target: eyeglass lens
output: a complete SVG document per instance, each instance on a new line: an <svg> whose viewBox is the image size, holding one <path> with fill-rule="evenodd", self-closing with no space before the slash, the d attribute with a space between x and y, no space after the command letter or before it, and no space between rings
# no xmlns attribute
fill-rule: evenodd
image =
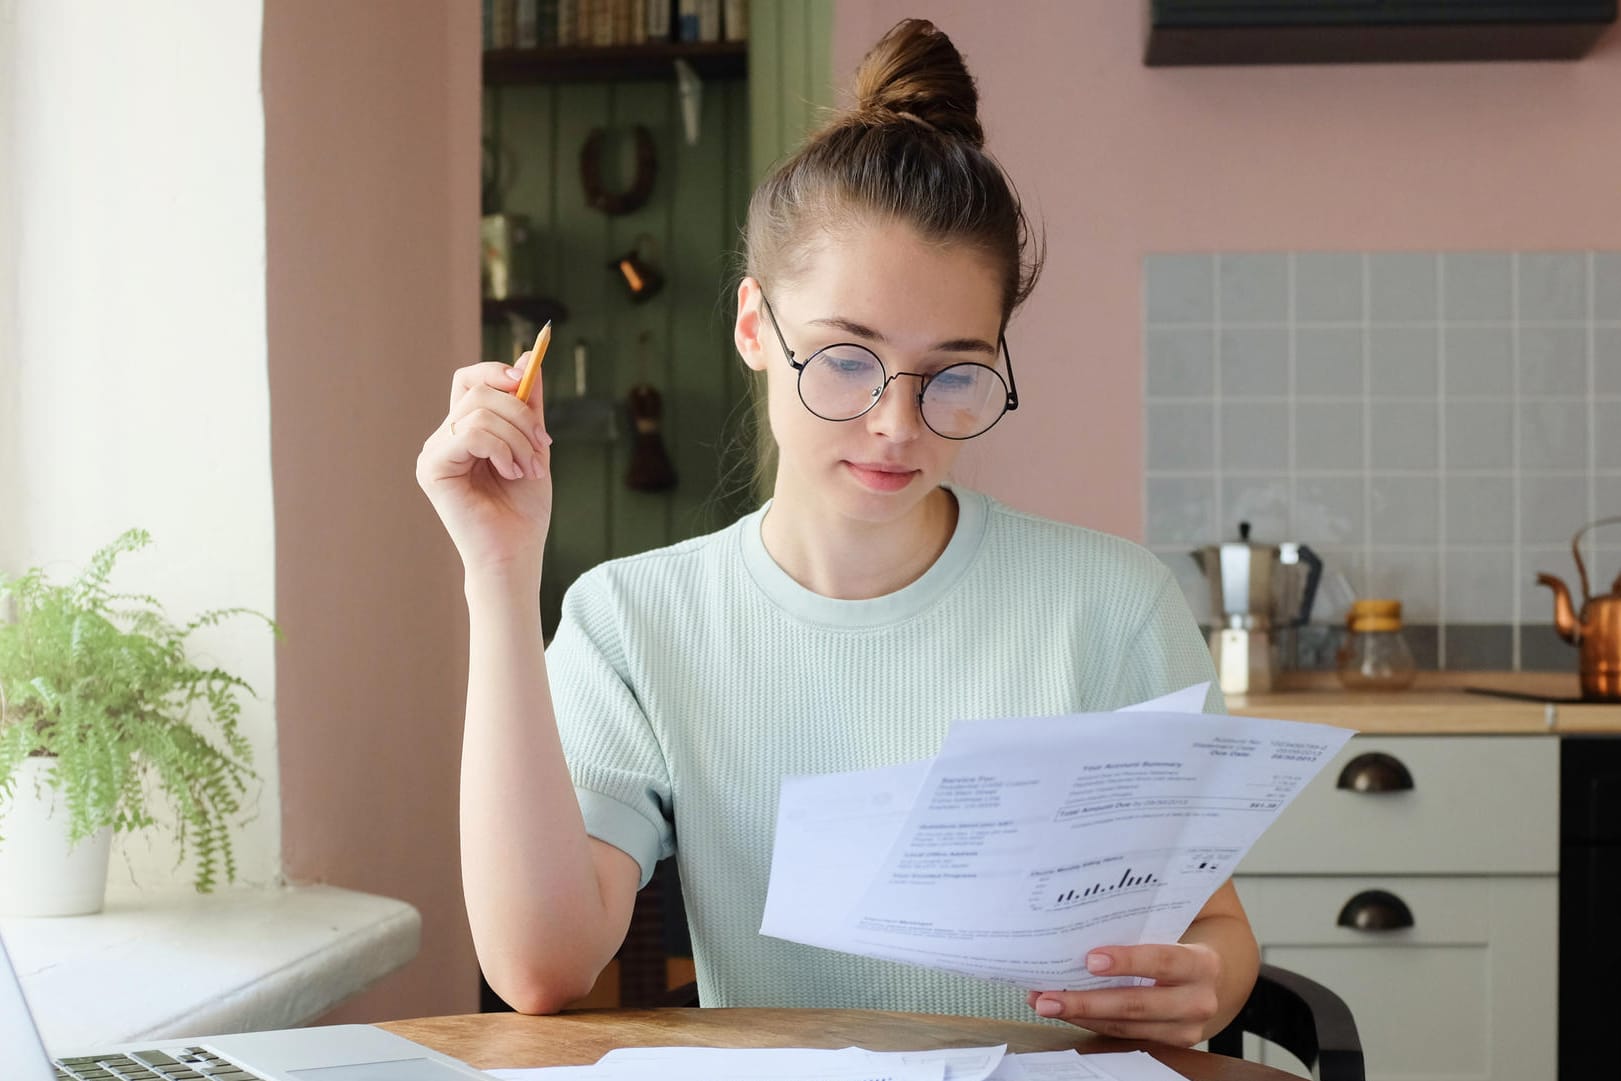
<svg viewBox="0 0 1621 1081"><path fill-rule="evenodd" d="M949 366L925 377L920 402L922 417L930 429L947 438L969 438L990 428L1005 411L1008 389L1000 374L987 365L969 362ZM819 351L806 362L799 374L799 393L804 404L814 415L839 422L856 418L872 408L886 387L886 372L878 356L862 347L845 343Z"/></svg>

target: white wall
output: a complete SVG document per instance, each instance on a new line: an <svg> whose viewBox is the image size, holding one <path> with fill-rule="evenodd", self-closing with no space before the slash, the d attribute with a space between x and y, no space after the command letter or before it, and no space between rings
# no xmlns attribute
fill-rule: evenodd
<svg viewBox="0 0 1621 1081"><path fill-rule="evenodd" d="M0 569L12 568L16 560L16 515L9 507L8 494L17 491L16 439L17 421L16 390L18 381L16 363L16 274L14 212L13 120L14 108L14 49L16 0L0 0Z"/></svg>
<svg viewBox="0 0 1621 1081"><path fill-rule="evenodd" d="M160 597L179 620L211 607L246 606L274 615L274 552L265 305L264 130L260 80L262 6L259 0L153 0L132 6L76 0L16 0L14 150L18 284L15 433L20 449L12 479L0 471L0 558L74 571L89 553L127 527L139 525L153 533L154 545L126 561L116 584ZM238 619L200 643L209 660L247 679L264 697L244 704L243 724L257 751L257 816L239 838L241 877L260 883L280 875L280 812L274 736L274 647L261 623ZM141 885L190 882L189 868L172 869L172 849L162 840L126 848ZM115 860L111 886L115 896L130 883Z"/></svg>

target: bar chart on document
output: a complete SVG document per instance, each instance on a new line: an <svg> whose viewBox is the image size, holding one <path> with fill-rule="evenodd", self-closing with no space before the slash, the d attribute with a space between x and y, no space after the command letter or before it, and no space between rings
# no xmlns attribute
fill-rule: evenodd
<svg viewBox="0 0 1621 1081"><path fill-rule="evenodd" d="M1083 888L1069 887L1052 900L1051 907L1056 908L1074 907L1107 894L1124 893L1134 890L1150 890L1161 882L1151 871L1138 872L1135 868L1127 867L1118 880L1110 882L1095 882ZM1038 883L1036 895L1032 897L1032 908L1044 907L1036 902L1036 897L1051 896L1051 889L1043 889Z"/></svg>
<svg viewBox="0 0 1621 1081"><path fill-rule="evenodd" d="M1231 848L1208 849L1169 849L1158 852L1138 853L1135 862L1117 858L1095 860L1033 873L1034 882L1026 903L1032 911L1054 911L1079 908L1091 902L1105 900L1116 901L1129 894L1151 895L1171 877L1184 879L1208 876L1212 890L1223 881L1235 852ZM1176 876L1167 876L1163 869L1166 865L1177 869ZM1112 866L1123 863L1125 867L1117 873Z"/></svg>

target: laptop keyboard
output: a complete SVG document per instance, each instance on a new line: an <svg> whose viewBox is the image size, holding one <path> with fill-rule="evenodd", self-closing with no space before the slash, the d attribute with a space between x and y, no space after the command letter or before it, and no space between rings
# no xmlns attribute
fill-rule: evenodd
<svg viewBox="0 0 1621 1081"><path fill-rule="evenodd" d="M55 1062L57 1081L264 1081L259 1076L201 1047L189 1047L168 1052L152 1050L62 1059Z"/></svg>

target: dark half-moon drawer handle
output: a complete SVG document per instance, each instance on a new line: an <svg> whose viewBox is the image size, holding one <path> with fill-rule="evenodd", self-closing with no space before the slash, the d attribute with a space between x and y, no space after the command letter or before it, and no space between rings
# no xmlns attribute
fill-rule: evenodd
<svg viewBox="0 0 1621 1081"><path fill-rule="evenodd" d="M1356 757L1346 764L1338 778L1336 788L1343 790L1368 793L1379 793L1411 790L1415 787L1411 773L1400 760L1389 754L1381 752L1367 752Z"/></svg>
<svg viewBox="0 0 1621 1081"><path fill-rule="evenodd" d="M1337 925L1361 931L1380 931L1404 929L1413 927L1415 922L1411 910L1398 896L1383 890L1367 890L1357 894L1347 901L1337 917Z"/></svg>

